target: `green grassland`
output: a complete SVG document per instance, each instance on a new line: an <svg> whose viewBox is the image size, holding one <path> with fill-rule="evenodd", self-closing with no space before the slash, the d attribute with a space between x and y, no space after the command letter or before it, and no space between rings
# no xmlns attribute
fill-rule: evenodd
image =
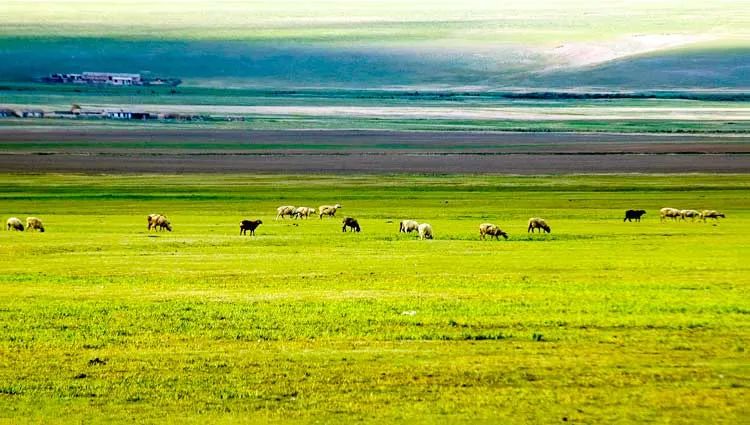
<svg viewBox="0 0 750 425"><path fill-rule="evenodd" d="M453 119L406 119L292 116L288 115L266 116L248 116L241 120L213 119L190 121L125 121L94 119L68 120L38 119L29 118L19 119L8 118L0 119L0 127L30 127L96 129L218 129L279 130L372 130L395 131L447 131L512 132L548 132L621 133L638 134L647 133L724 134L750 134L750 121L732 121L726 120L706 121L644 120L586 120L564 121ZM105 143L88 140L76 142L62 141L48 144L28 142L3 145L0 149L11 149L15 151L26 151L40 148L67 147L71 148L82 147L100 148L115 147L137 147L141 149L153 148L163 141L136 143L130 146L126 143L117 143L109 146ZM218 143L193 143L187 142L168 145L167 147L185 149L208 148L219 149ZM326 149L331 147L324 145L315 146L309 145L292 145L293 148ZM226 145L229 148L235 148L246 143L240 141Z"/></svg>
<svg viewBox="0 0 750 425"><path fill-rule="evenodd" d="M106 108L144 109L153 112L170 111L170 105L177 105L203 118L193 122L150 121L141 122L94 119L0 119L0 126L63 126L155 128L165 127L258 129L263 130L306 129L365 129L431 131L615 132L628 133L750 133L750 121L741 114L748 110L748 93L735 91L648 91L599 93L504 91L429 91L383 90L307 89L292 90L203 88L199 87L100 87L27 83L20 84L9 83L0 85L0 99L4 105L21 105L41 108L47 111L68 111L74 103L91 111ZM451 111L479 111L483 108L501 108L517 113L517 118L457 118L449 116ZM312 111L304 114L249 112L242 108L251 106L304 107ZM338 115L326 112L325 107L363 108L355 115ZM403 116L382 116L378 113L392 108L410 108ZM443 117L425 116L425 110L444 111ZM698 113L701 119L673 117L671 113L691 115ZM649 112L652 107L670 112L661 116ZM575 98L578 96L612 96L600 98ZM617 117L619 109L627 118Z"/></svg>
<svg viewBox="0 0 750 425"><path fill-rule="evenodd" d="M673 108L694 107L747 108L750 94L741 90L599 90L590 92L557 90L550 91L525 89L486 91L479 90L337 89L314 88L294 89L273 89L213 88L190 86L169 87L159 86L112 87L89 85L51 84L30 82L18 83L7 82L0 84L0 93L5 104L37 105L52 108L69 109L72 103L83 105L129 105L135 107L143 105L262 106L385 106L505 107L509 106L530 107L565 108L575 106L586 108L601 106Z"/></svg>
<svg viewBox="0 0 750 425"><path fill-rule="evenodd" d="M449 41L453 43L488 44L500 42L513 42L536 45L559 42L561 36L576 41L611 39L625 34L696 33L712 33L729 40L740 39L747 35L747 19L743 2L736 0L716 0L710 7L700 0L688 0L672 3L655 3L644 0L604 3L593 0L559 0L544 3L512 0L501 3L472 0L460 4L448 0L404 2L392 0L373 2L355 2L328 0L316 2L288 1L277 2L220 0L212 2L211 7L201 2L183 2L176 6L173 2L136 0L125 4L105 4L92 0L61 3L53 0L46 0L30 3L19 0L6 0L0 7L0 36L64 37L77 36L97 38L115 37L130 39L228 40L351 43L373 42L381 45L391 43Z"/></svg>
<svg viewBox="0 0 750 425"><path fill-rule="evenodd" d="M750 305L750 177L745 175L501 176L148 175L2 175L1 217L34 215L45 220L46 233L0 233L0 422L281 422L310 423L407 421L413 423L740 423L748 420L750 365L747 360ZM341 233L340 219L273 220L276 205L312 205L341 202L340 214L359 218L363 233ZM659 222L658 207L721 209L728 217L719 223ZM436 240L424 241L397 232L399 219L412 218L433 224ZM146 214L164 212L173 222L174 233L146 233ZM478 224L494 221L511 235L508 241L479 241ZM527 235L525 225L530 216L546 217L553 229L550 235ZM239 236L238 220L258 217L264 221L254 238ZM649 211L641 223L622 223L622 210L639 207Z"/></svg>

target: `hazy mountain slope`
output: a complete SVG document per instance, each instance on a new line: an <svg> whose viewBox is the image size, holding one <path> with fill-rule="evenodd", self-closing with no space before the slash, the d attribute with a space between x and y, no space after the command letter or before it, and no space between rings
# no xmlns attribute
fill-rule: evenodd
<svg viewBox="0 0 750 425"><path fill-rule="evenodd" d="M24 81L54 72L105 71L144 72L183 79L187 84L214 86L408 88L439 87L521 87L692 88L747 88L747 68L750 45L750 18L745 0L683 0L679 1L621 0L510 0L499 2L478 0L350 1L338 0L302 1L218 0L213 2L140 0L119 4L93 0L37 1L7 0L0 2L0 81Z"/></svg>
<svg viewBox="0 0 750 425"><path fill-rule="evenodd" d="M598 66L562 71L543 73L522 81L530 86L569 87L600 87L630 89L655 88L710 89L750 89L750 47L742 48L683 50L663 52L613 61Z"/></svg>

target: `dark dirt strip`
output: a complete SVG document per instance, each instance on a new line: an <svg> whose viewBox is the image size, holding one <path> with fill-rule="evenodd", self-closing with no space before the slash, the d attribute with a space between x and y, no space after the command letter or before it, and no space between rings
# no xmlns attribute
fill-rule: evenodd
<svg viewBox="0 0 750 425"><path fill-rule="evenodd" d="M464 146L496 144L500 146L562 144L662 144L729 144L750 142L750 135L659 134L580 133L558 132L481 132L459 131L393 131L371 130L269 130L158 128L88 128L57 126L53 127L20 128L16 127L0 128L0 142L77 142L81 141L96 142L135 142L154 141L184 143L234 142L266 144L298 144L302 146L320 144L339 144L352 146L391 145L413 144L427 148L451 146Z"/></svg>
<svg viewBox="0 0 750 425"><path fill-rule="evenodd" d="M750 136L728 136L640 134L435 132L291 130L269 131L206 129L115 129L51 128L0 128L0 172L110 172L114 173L253 172L389 173L396 172L439 173L502 173L525 174L569 173L672 173L695 172L750 173ZM126 143L144 143L141 149ZM320 145L337 146L319 150ZM201 148L190 148L191 143L199 144Z"/></svg>
<svg viewBox="0 0 750 425"><path fill-rule="evenodd" d="M260 155L210 154L193 155L177 154L102 154L86 155L68 154L34 155L26 154L14 155L0 154L0 170L10 172L80 172L103 173L213 173L272 172L287 173L291 172L336 173L496 173L529 174L584 173L670 173L700 172L717 173L750 173L750 156L731 154L681 154L677 155L651 154L573 155L562 154L548 155L509 154L497 155L455 154L351 154L264 154Z"/></svg>

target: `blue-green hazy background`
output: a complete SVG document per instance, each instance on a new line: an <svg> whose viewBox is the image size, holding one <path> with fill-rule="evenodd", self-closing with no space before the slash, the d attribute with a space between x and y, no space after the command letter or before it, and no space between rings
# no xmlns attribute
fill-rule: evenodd
<svg viewBox="0 0 750 425"><path fill-rule="evenodd" d="M96 1L42 1L33 3L5 0L0 5L0 81L26 81L55 72L105 71L136 72L184 79L186 85L221 87L298 87L495 89L499 88L632 89L746 89L750 87L750 15L746 1L559 1L453 2L337 1L295 2L219 1L215 2L135 1L114 5Z"/></svg>

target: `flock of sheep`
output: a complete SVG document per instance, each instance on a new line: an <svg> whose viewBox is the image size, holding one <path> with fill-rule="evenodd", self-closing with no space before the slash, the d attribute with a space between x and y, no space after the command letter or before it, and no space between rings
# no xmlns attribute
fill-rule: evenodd
<svg viewBox="0 0 750 425"><path fill-rule="evenodd" d="M685 220L690 217L692 222L697 218L705 222L708 217L718 221L718 218L725 218L724 214L714 210L704 210L700 212L696 210L681 210L673 208L662 208L660 211L660 221L667 219L677 220L678 219Z"/></svg>
<svg viewBox="0 0 750 425"><path fill-rule="evenodd" d="M277 208L276 220L288 217L298 219L306 219L315 214L321 219L325 216L334 217L338 209L343 207L339 204L333 205L324 205L317 208L306 207L282 206ZM718 218L725 218L725 214L712 210L704 210L700 212L696 210L681 210L673 208L661 208L660 213L660 221L667 219L677 220L678 219L685 220L690 217L693 222L697 218L705 222L708 217L718 221ZM399 223L399 233L406 233L418 232L419 239L433 239L433 229L429 223L419 223L414 220L404 220ZM25 227L21 220L16 217L10 217L6 223L6 230L14 230L18 231L31 230L45 231L42 221L35 217L27 217ZM172 231L172 225L164 214L151 214L147 216L148 231ZM493 223L481 223L479 227L480 239L485 240L487 236L493 237L498 241L500 236L507 240L509 235ZM544 219L535 217L529 219L527 231L532 233L536 230L551 233L551 228ZM245 220L240 221L240 235L246 235L249 229L251 236L255 236L255 230L262 224L261 220ZM361 227L357 220L351 217L346 217L343 221L342 232L350 231L361 232ZM642 216L646 214L646 210L626 210L624 221L640 221Z"/></svg>
<svg viewBox="0 0 750 425"><path fill-rule="evenodd" d="M317 213L322 220L323 216L328 216L332 217L335 216L337 210L343 208L339 203L334 205L325 205L321 206L317 209L310 207L281 206L277 208L277 212L276 219L287 217L299 219L307 219L309 216Z"/></svg>
<svg viewBox="0 0 750 425"><path fill-rule="evenodd" d="M333 205L325 205L321 206L317 209L310 207L297 207L289 205L279 206L277 210L276 220L288 217L298 219L305 219L317 212L317 214L321 220L325 216L334 217L338 209L343 207L339 204ZM428 223L419 223L414 220L404 220L399 223L399 233L406 233L417 232L420 240L433 239L433 231L432 226ZM480 232L480 238L484 240L488 235L497 239L501 236L508 240L508 234L501 230L497 225L490 223L482 223L479 228ZM550 226L542 218L531 218L529 221L528 231L532 232L536 229L549 233L551 230ZM350 231L355 232L361 232L361 227L357 220L351 217L345 217L343 220L342 232ZM263 222L259 220L251 221L247 220L243 220L240 225L240 233L245 235L244 230L251 222L254 226L250 234L254 234L254 230Z"/></svg>

